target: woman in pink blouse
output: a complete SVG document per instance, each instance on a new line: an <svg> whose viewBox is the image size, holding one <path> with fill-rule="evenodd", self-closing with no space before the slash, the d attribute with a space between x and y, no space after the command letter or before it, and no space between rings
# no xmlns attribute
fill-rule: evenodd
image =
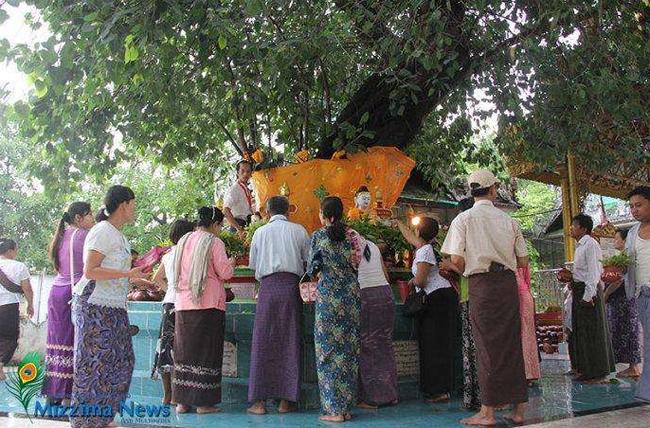
<svg viewBox="0 0 650 428"><path fill-rule="evenodd" d="M176 286L176 319L174 345L174 378L172 386L172 401L178 404L176 409L177 413L186 413L194 406L199 414L219 412L216 404L221 402L221 374L224 339L226 292L224 288L224 282L232 277L234 270L234 260L228 258L224 243L218 238L224 217L221 211L214 207L203 207L198 210L199 218L197 230L184 236L178 243L174 263L177 277Z"/></svg>

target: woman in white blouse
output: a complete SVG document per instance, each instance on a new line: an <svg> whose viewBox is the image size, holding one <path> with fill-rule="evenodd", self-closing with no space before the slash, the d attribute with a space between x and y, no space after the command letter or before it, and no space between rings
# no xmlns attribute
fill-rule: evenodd
<svg viewBox="0 0 650 428"><path fill-rule="evenodd" d="M459 308L458 295L448 280L440 276L438 264L439 258L434 248L436 237L439 231L439 224L434 218L423 217L417 227L416 232L418 239L422 244L416 251L413 262L412 271L414 278L410 281L416 288L424 290L427 295L425 309L416 319L419 345L420 369L420 388L429 401L436 402L449 400L455 375L454 370L454 356L459 345L458 329L459 317Z"/></svg>
<svg viewBox="0 0 650 428"><path fill-rule="evenodd" d="M174 261L178 242L183 236L194 231L195 224L187 219L178 219L171 225L169 237L173 244L169 252L162 257L161 264L153 279L156 284L166 291L162 304L162 315L151 378L156 379L159 374L162 379L164 396L162 404L170 404L172 392L172 372L174 364L173 355L173 348L175 325L175 303L176 299L175 284L176 275Z"/></svg>
<svg viewBox="0 0 650 428"><path fill-rule="evenodd" d="M396 404L398 400L397 374L393 348L393 330L395 314L395 304L380 250L373 242L366 240L367 247L366 254L361 260L358 271L358 279L361 290L361 351L359 361L358 407L365 408L375 408L380 405Z"/></svg>
<svg viewBox="0 0 650 428"><path fill-rule="evenodd" d="M28 268L24 263L16 261L18 247L14 240L6 238L0 238L0 381L5 379L3 368L12 358L18 345L19 329L19 293L25 294L28 316L32 317L34 312L33 305L33 296Z"/></svg>
<svg viewBox="0 0 650 428"><path fill-rule="evenodd" d="M130 245L121 230L124 225L133 223L135 218L135 194L127 187L117 185L110 187L104 200L105 206L97 213L98 222L89 232L84 245L84 275L73 289L72 315L75 326L74 366L72 398L72 405L93 405L101 408L112 407L114 416L119 410L119 405L127 397L134 366L134 356L127 312L127 298L129 279L146 277L141 267L131 269ZM112 422L113 416L90 415L69 418L73 427L104 427Z"/></svg>

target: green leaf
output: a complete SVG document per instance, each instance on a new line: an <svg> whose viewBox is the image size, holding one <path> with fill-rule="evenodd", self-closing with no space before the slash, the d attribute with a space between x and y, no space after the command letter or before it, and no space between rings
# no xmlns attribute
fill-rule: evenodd
<svg viewBox="0 0 650 428"><path fill-rule="evenodd" d="M360 119L359 123L362 125L363 125L368 122L369 118L369 112L365 112Z"/></svg>
<svg viewBox="0 0 650 428"><path fill-rule="evenodd" d="M17 7L20 5L21 1L22 0L6 0L6 3L10 5L10 6Z"/></svg>
<svg viewBox="0 0 650 428"><path fill-rule="evenodd" d="M127 64L136 61L139 57L139 52L136 46L134 45L130 45L126 47L124 57L124 63Z"/></svg>
<svg viewBox="0 0 650 428"><path fill-rule="evenodd" d="M133 85L137 86L138 85L142 82L144 81L144 79L143 77L139 72L132 77L132 81Z"/></svg>
<svg viewBox="0 0 650 428"><path fill-rule="evenodd" d="M38 80L34 82L35 88L35 93L37 97L41 98L45 96L48 91L48 87L42 80Z"/></svg>
<svg viewBox="0 0 650 428"><path fill-rule="evenodd" d="M225 36L224 35L220 35L218 39L218 45L221 50L225 49L227 45L227 41Z"/></svg>

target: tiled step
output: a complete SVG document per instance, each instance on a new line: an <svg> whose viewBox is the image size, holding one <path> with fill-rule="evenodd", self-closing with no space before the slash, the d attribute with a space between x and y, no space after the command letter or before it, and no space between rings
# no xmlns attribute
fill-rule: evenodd
<svg viewBox="0 0 650 428"><path fill-rule="evenodd" d="M140 331L133 339L135 358L135 371L130 393L134 396L153 397L162 398L162 383L150 379L150 373L154 358L161 318L161 302L129 302L129 315L130 323L138 326ZM256 307L254 302L237 301L228 303L226 313L225 340L237 346L236 363L237 378L223 377L222 399L224 403L247 403L247 396L252 334ZM304 305L302 319L301 379L303 383L301 407L309 409L319 407L318 392L313 339L314 317L314 305ZM414 325L413 320L401 316L401 306L397 306L394 333L395 340L404 341L415 340ZM406 400L419 398L417 378L403 377L399 379L400 400Z"/></svg>
<svg viewBox="0 0 650 428"><path fill-rule="evenodd" d="M162 384L160 380L153 380L149 377L150 373L142 371L135 371L130 390L130 395L140 397L151 398L151 401L158 401L163 395ZM247 396L248 392L248 378L223 378L222 383L222 403L229 404L244 403L248 402ZM313 383L303 383L301 387L301 397L300 408L305 409L314 409L319 407L320 403L317 385ZM420 398L420 394L418 390L417 379L404 378L399 380L398 384L400 401L410 400Z"/></svg>

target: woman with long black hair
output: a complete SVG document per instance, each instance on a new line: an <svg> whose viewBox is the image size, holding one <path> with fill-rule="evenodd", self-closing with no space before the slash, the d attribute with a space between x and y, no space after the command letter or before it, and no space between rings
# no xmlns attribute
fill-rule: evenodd
<svg viewBox="0 0 650 428"><path fill-rule="evenodd" d="M329 422L342 422L351 418L351 408L356 404L356 395L360 348L360 320L361 304L360 289L357 276L360 262L364 252L365 240L357 233L342 222L343 205L339 197L327 197L321 202L320 219L324 227L316 231L312 237L308 268L308 275L319 277L315 310L314 340L315 344L316 362L322 413L321 420Z"/></svg>
<svg viewBox="0 0 650 428"><path fill-rule="evenodd" d="M423 245L416 250L412 268L414 278L410 281L416 288L424 290L426 294L426 303L425 308L417 318L417 330L419 347L420 367L420 388L430 402L449 401L454 379L454 355L460 344L458 336L459 318L459 310L458 295L449 281L441 276L439 272L439 258L433 246L439 230L439 224L434 218L423 217L417 226L416 233Z"/></svg>
<svg viewBox="0 0 650 428"><path fill-rule="evenodd" d="M86 202L73 202L64 213L58 224L49 247L49 255L54 265L57 275L51 288L48 303L47 343L45 361L46 373L41 393L51 401L62 400L62 405L69 405L73 386L73 366L74 326L72 322L70 301L72 297L72 288L81 278L83 274L83 246L89 231L95 224L90 204Z"/></svg>
<svg viewBox="0 0 650 428"><path fill-rule="evenodd" d="M224 282L231 278L234 272L234 259L228 259L224 243L218 238L224 219L223 213L217 207L203 207L198 210L199 220L196 230L183 236L178 242L174 262L174 272L176 276L175 326L174 345L174 375L172 383L172 400L177 404L176 413L187 413L193 406L199 414L214 413L220 410L216 405L221 402L221 386L223 353L225 326L226 292Z"/></svg>

